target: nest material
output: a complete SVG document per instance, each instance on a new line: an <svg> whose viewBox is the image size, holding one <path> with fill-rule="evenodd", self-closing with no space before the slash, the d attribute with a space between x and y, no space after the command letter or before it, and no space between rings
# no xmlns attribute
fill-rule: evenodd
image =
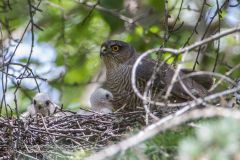
<svg viewBox="0 0 240 160"><path fill-rule="evenodd" d="M77 149L92 150L98 150L107 145L116 141L119 141L121 137L134 128L142 126L144 123L144 119L145 111L134 111L136 112L122 113L109 114L103 115L98 114L90 115L76 115L61 117L45 117L39 116L34 118L28 119L28 121L23 122L22 120L2 118L0 118L0 158L12 158L13 154L15 156L20 154L23 155L30 155L34 157L42 158L45 153L57 148L64 148L65 152L66 150L73 151Z"/></svg>

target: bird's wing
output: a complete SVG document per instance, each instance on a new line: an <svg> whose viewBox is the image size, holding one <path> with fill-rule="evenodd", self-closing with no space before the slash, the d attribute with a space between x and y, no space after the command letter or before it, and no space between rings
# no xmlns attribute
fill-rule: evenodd
<svg viewBox="0 0 240 160"><path fill-rule="evenodd" d="M32 103L31 105L27 107L27 111L26 111L23 113L22 113L20 117L23 118L25 118L36 115L35 108L34 110L34 106Z"/></svg>
<svg viewBox="0 0 240 160"><path fill-rule="evenodd" d="M55 103L51 103L49 109L50 115L51 115L59 111L60 111L60 107L56 104Z"/></svg>
<svg viewBox="0 0 240 160"><path fill-rule="evenodd" d="M160 69L157 73L156 78L154 81L154 85L152 86L162 89L167 89L167 88L170 84L173 76L175 72L168 64L164 63L163 62L160 68ZM140 81L148 81L151 77L154 70L154 67L156 63L157 62L149 59L143 59L138 67L136 72L137 78ZM185 78L185 79L181 81L184 83L187 88L194 96L201 97L205 96L207 94L207 90L202 86L190 78ZM187 100L192 99L184 89L181 85L180 82L175 82L175 83L172 89L172 94L180 98L185 99ZM185 74L181 71L180 70L179 75L180 78L184 77Z"/></svg>
<svg viewBox="0 0 240 160"><path fill-rule="evenodd" d="M210 75L198 74L200 75L197 75L191 76L192 79L197 82L201 85L206 89L209 90L212 86L214 82L214 80L212 76ZM197 71L193 71L189 69L181 69L181 71L185 74L190 74L195 72Z"/></svg>
<svg viewBox="0 0 240 160"><path fill-rule="evenodd" d="M106 114L111 113L112 113L112 110L106 107L107 108L102 108L100 109L100 113Z"/></svg>
<svg viewBox="0 0 240 160"><path fill-rule="evenodd" d="M25 119L25 118L30 117L30 113L27 111L25 112L20 115L20 118Z"/></svg>

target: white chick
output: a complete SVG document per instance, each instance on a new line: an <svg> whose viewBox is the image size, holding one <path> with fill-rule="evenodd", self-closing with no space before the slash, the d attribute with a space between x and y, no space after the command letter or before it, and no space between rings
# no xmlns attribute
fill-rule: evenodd
<svg viewBox="0 0 240 160"><path fill-rule="evenodd" d="M104 114L112 113L113 107L111 101L112 99L113 101L113 96L111 92L102 88L98 88L92 93L90 99L91 107L92 111L99 113ZM92 113L81 109L77 112L77 114L90 115L94 113Z"/></svg>
<svg viewBox="0 0 240 160"><path fill-rule="evenodd" d="M113 101L113 96L111 92L102 88L99 88L95 90L92 94L90 98L91 107L93 111L100 113L105 113L103 114L112 113L113 107L111 101L112 99Z"/></svg>
<svg viewBox="0 0 240 160"><path fill-rule="evenodd" d="M49 116L53 114L60 109L60 107L53 103L48 95L49 94L43 93L38 93L34 96L32 104L28 107L26 112L24 112L21 116L22 118L26 118L30 116L36 116L37 114L38 113L43 115L41 116Z"/></svg>

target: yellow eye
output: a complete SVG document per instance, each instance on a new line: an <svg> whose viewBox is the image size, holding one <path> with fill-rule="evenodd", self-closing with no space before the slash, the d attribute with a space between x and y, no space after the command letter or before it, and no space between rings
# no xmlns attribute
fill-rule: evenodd
<svg viewBox="0 0 240 160"><path fill-rule="evenodd" d="M115 52L119 51L120 47L119 49L119 46L115 45L111 47L113 49L111 50Z"/></svg>

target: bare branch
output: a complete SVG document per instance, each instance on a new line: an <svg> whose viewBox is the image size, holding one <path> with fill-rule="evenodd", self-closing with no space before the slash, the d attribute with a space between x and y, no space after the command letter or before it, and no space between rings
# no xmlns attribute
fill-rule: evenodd
<svg viewBox="0 0 240 160"><path fill-rule="evenodd" d="M167 104L160 102L156 102L149 100L147 99L149 98L144 98L144 97L139 91L136 86L136 73L137 67L141 62L142 59L146 57L150 54L154 52L162 51L163 52L169 52L173 54L177 55L181 53L187 52L197 47L214 40L228 35L240 31L240 26L233 28L221 32L201 41L194 43L194 44L178 50L169 48L159 48L151 49L147 51L140 55L134 64L133 67L131 75L131 83L134 91L136 95L144 101L161 106L165 106ZM188 104L184 103L178 104L180 103L177 104L173 106L177 106L176 105L182 106L183 104L186 105ZM169 105L171 105L170 103Z"/></svg>
<svg viewBox="0 0 240 160"><path fill-rule="evenodd" d="M209 108L194 110L180 116L169 119L164 118L153 124L147 127L146 128L135 135L118 143L119 144L112 145L93 155L85 159L88 160L102 160L110 158L117 154L126 150L131 147L135 146L140 143L145 141L151 138L157 134L166 130L182 124L191 120L194 120L202 118L208 118L217 116L226 117L231 117L240 120L240 111L234 111L230 109L222 108L217 108L213 107L215 108Z"/></svg>

